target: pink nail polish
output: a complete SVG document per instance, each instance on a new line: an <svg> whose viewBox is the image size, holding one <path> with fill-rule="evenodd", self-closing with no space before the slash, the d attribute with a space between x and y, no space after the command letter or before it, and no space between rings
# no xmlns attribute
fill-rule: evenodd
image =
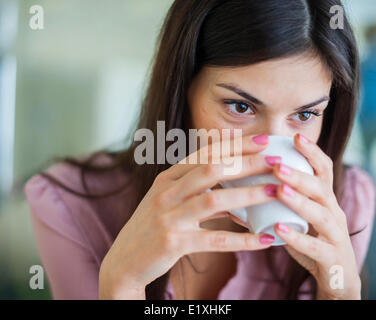
<svg viewBox="0 0 376 320"><path fill-rule="evenodd" d="M289 230L288 226L282 223L277 223L277 229L285 233L287 233Z"/></svg>
<svg viewBox="0 0 376 320"><path fill-rule="evenodd" d="M284 166L281 162L279 169L280 172L284 175L289 176L291 173L291 169L285 165Z"/></svg>
<svg viewBox="0 0 376 320"><path fill-rule="evenodd" d="M259 242L262 244L269 244L273 243L275 239L274 238L273 236L268 234L264 234L259 237Z"/></svg>
<svg viewBox="0 0 376 320"><path fill-rule="evenodd" d="M271 166L274 166L276 164L281 163L282 159L280 156L266 156L265 159L267 163Z"/></svg>
<svg viewBox="0 0 376 320"><path fill-rule="evenodd" d="M269 184L271 185L266 185L265 187L265 191L268 196L275 197L277 192L277 185Z"/></svg>
<svg viewBox="0 0 376 320"><path fill-rule="evenodd" d="M295 195L295 191L289 186L287 184L283 184L282 187L282 192L287 195L291 197Z"/></svg>
<svg viewBox="0 0 376 320"><path fill-rule="evenodd" d="M299 133L299 137L300 141L304 143L308 143L309 141L305 136Z"/></svg>
<svg viewBox="0 0 376 320"><path fill-rule="evenodd" d="M255 143L259 145L266 145L268 142L268 135L263 134L263 135L254 136L253 138L252 138Z"/></svg>

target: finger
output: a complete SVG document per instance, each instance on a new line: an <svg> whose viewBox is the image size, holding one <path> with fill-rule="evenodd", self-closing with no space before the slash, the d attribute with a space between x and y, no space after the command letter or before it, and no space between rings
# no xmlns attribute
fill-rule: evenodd
<svg viewBox="0 0 376 320"><path fill-rule="evenodd" d="M271 157L255 154L257 155L234 156L236 157L227 158L226 164L222 162L221 164L210 164L198 166L176 181L170 181L162 187L159 187L155 194L159 193L156 205L157 204L163 205L163 200L168 200L168 208L172 208L180 204L182 200L185 200L192 196L202 193L216 185L221 181L230 180L247 176L252 174L271 173L273 167L270 161L270 157L274 161L273 163L281 162L281 157ZM159 175L154 182L156 184L163 184L164 180L163 175Z"/></svg>
<svg viewBox="0 0 376 320"><path fill-rule="evenodd" d="M230 214L230 213L226 211L221 211L223 212L218 212L201 220L200 223L203 222L208 221L214 219L224 218L229 216Z"/></svg>
<svg viewBox="0 0 376 320"><path fill-rule="evenodd" d="M232 214L229 213L229 218L234 222L248 229L249 231L249 227L247 223L241 220L236 216Z"/></svg>
<svg viewBox="0 0 376 320"><path fill-rule="evenodd" d="M178 163L167 169L169 178L174 180L178 179L191 170L202 164L206 164L214 162L226 157L231 157L243 154L252 154L260 152L266 148L268 140L266 135L260 135L256 136L244 136L233 139L228 139L215 142L212 144L207 145L200 149L192 153Z"/></svg>
<svg viewBox="0 0 376 320"><path fill-rule="evenodd" d="M210 216L199 220L199 223L201 223L209 220L221 218L229 218L234 222L248 229L249 229L249 227L246 222L243 221L234 215L226 211L224 211L222 212L216 213Z"/></svg>
<svg viewBox="0 0 376 320"><path fill-rule="evenodd" d="M257 204L264 203L276 200L275 191L277 186L272 184L268 185L261 185L250 187L238 188L218 189L207 193L203 193L197 196L191 198L186 201L172 210L172 214L173 214L187 220L187 223L192 223L193 227L199 227L200 220L220 211L228 211L239 208Z"/></svg>
<svg viewBox="0 0 376 320"><path fill-rule="evenodd" d="M189 242L189 251L194 252L217 252L215 251L225 252L242 251L247 250L249 251L265 249L271 246L274 241L274 236L263 234L254 234L247 232L237 232L223 231L221 230L217 231L202 229L195 233L191 238Z"/></svg>
<svg viewBox="0 0 376 320"><path fill-rule="evenodd" d="M287 184L293 188L299 190L300 193L316 201L322 205L328 207L332 205L332 200L330 196L329 189L318 176L313 176L307 173L292 168L282 163L274 165L273 172L276 178L282 182Z"/></svg>
<svg viewBox="0 0 376 320"><path fill-rule="evenodd" d="M314 170L316 175L320 177L326 181L331 187L333 183L333 164L332 159L321 150L319 146L311 141L307 138L300 134L296 134L294 138L295 147L308 161Z"/></svg>
<svg viewBox="0 0 376 320"><path fill-rule="evenodd" d="M340 228L337 224L335 218L327 208L299 193L288 185L284 183L277 187L277 198L288 207L292 209L297 214L312 225L317 232L322 235L331 242L339 242L342 238L342 233Z"/></svg>
<svg viewBox="0 0 376 320"><path fill-rule="evenodd" d="M319 239L306 234L303 234L281 223L277 223L274 228L277 235L283 240L291 247L297 251L322 264L328 261L328 257L330 257L332 251L331 245Z"/></svg>
<svg viewBox="0 0 376 320"><path fill-rule="evenodd" d="M174 186L179 192L178 197L182 199L198 194L214 186L220 182L230 180L242 178L251 175L271 173L274 167L268 163L265 156L257 154L255 155L251 155L239 156L228 158L229 162L226 163L202 165L194 169L178 180ZM274 162L281 162L281 157L273 157Z"/></svg>

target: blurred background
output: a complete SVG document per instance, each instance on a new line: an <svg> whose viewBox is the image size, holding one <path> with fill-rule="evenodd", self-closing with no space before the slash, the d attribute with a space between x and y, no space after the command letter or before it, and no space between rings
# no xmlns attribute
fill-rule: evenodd
<svg viewBox="0 0 376 320"><path fill-rule="evenodd" d="M30 267L41 263L36 247L27 204L23 191L24 183L55 156L78 155L109 146L119 147L137 116L140 101L148 76L151 59L154 52L156 37L172 0L111 0L94 2L90 0L0 0L0 299L51 299L47 278L43 290L33 290L29 287ZM349 0L344 3L359 42L362 65L362 91L357 119L345 157L345 163L355 164L368 171L376 182L376 0ZM373 233L364 271L363 298L376 299L376 266L376 232ZM36 21L34 15L42 10L43 20Z"/></svg>

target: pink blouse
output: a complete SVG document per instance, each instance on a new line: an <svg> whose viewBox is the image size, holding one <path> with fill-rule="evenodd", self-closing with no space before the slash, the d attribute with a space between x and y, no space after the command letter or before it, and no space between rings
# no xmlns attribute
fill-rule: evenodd
<svg viewBox="0 0 376 320"><path fill-rule="evenodd" d="M35 175L25 184L25 192L31 209L30 213L35 236L42 263L46 272L54 299L98 299L98 279L100 264L119 232L131 215L132 190L125 190L115 195L100 199L87 199L76 196L53 184L40 175ZM361 271L366 256L373 227L375 208L375 188L372 180L366 172L358 167L354 166L346 170L344 182L342 186L343 200L340 204L346 215L349 233L351 233L366 227L362 232L351 237L359 272ZM236 273L219 292L218 300L228 299L232 300L243 299L284 299L285 288L274 280L274 276L267 266L267 250L260 251L243 251L235 252L237 263ZM123 172L118 169L110 173L88 176L88 184L90 192L95 194L112 190L124 184L127 178ZM76 191L84 192L78 169L62 162L49 168L48 172ZM284 247L273 247L274 261L280 266L279 271L282 278L289 256ZM173 287L168 283L165 293L165 299L174 299ZM312 283L309 277L302 285L301 290L305 291L311 288ZM310 294L301 292L298 299L316 299ZM100 161L110 161L106 155Z"/></svg>

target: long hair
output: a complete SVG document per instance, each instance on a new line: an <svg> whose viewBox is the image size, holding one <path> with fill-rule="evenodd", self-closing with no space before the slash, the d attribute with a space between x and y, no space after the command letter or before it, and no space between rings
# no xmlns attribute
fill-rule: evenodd
<svg viewBox="0 0 376 320"><path fill-rule="evenodd" d="M179 128L188 133L190 114L187 99L188 88L194 78L204 66L245 66L272 59L292 56L304 53L313 53L319 56L333 76L333 81L330 93L330 102L324 113L322 130L317 144L333 161L334 178L333 187L336 197L340 199L343 170L342 159L352 128L357 106L359 86L359 61L356 42L350 25L345 14L343 29L331 29L330 24L331 15L330 8L335 5L342 5L339 0L175 0L168 12L157 39L149 82L142 101L140 116L137 129L146 128L152 130L156 137L157 121L164 121L167 129ZM89 198L105 197L122 191L127 185L100 195L89 194L84 176L89 172L93 173L109 171L121 167L129 176L137 195L137 204L141 201L151 186L157 175L168 168L169 164L138 165L134 161L134 150L140 142L131 141L131 145L125 151L111 152L107 150L100 150L85 161L79 161L73 158L65 158L64 161L79 167L81 171L82 182L87 193L80 193L67 187L50 175L43 173L50 180L76 195ZM288 271L283 279L277 279L287 290L286 299L296 299L301 285L310 276L306 270L290 257ZM163 299L169 274L168 272L146 286L146 299ZM112 165L100 166L96 165L92 162L99 153L105 153L113 157ZM271 253L275 248L266 249ZM273 260L269 266L273 269Z"/></svg>

